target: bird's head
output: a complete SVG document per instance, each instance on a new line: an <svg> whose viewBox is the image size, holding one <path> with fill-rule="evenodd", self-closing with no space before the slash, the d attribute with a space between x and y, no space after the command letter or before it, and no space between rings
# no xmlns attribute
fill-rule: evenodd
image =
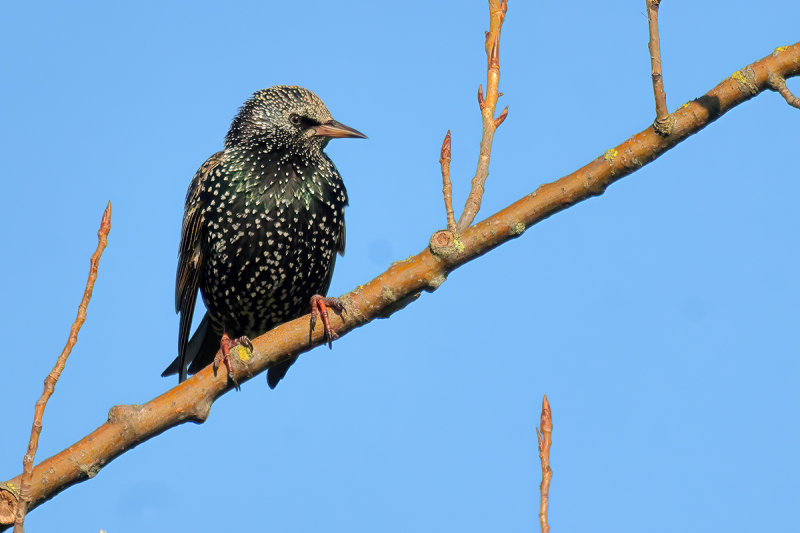
<svg viewBox="0 0 800 533"><path fill-rule="evenodd" d="M226 148L245 147L252 148L263 147L270 150L281 149L289 149L314 152L322 150L330 139L336 137L346 137L367 138L363 134L334 120L326 106L313 92L299 86L275 86L256 92L242 107L234 120L226 137Z"/></svg>

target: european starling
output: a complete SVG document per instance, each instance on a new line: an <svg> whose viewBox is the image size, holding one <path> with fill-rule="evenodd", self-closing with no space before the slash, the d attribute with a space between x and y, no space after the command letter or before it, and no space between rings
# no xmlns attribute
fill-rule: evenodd
<svg viewBox="0 0 800 533"><path fill-rule="evenodd" d="M181 382L190 374L223 359L230 373L229 348L238 342L242 343L308 311L310 304L324 312L325 304L337 306L335 299L322 298L329 288L337 252L343 255L345 247L344 209L349 200L340 174L323 150L332 137L366 137L361 133L334 120L325 105L313 92L297 86L276 86L256 92L241 108L225 138L225 149L208 158L195 175L187 191L176 282L176 312L180 314L178 356L162 375L178 374ZM198 289L208 311L190 340L189 332ZM274 388L295 360L268 369L268 386Z"/></svg>

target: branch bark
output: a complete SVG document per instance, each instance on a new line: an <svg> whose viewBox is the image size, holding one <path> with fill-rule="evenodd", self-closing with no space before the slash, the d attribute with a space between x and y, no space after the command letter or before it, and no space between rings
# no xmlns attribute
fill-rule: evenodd
<svg viewBox="0 0 800 533"><path fill-rule="evenodd" d="M377 278L341 297L348 310L340 316L331 317L332 326L342 335L377 318L385 317L409 304L424 291L433 292L444 282L449 272L523 233L526 229L556 213L586 199L602 194L610 184L630 174L717 119L723 114L769 87L768 77L771 72L785 78L800 75L800 43L776 49L768 56L736 72L707 93L673 112L675 123L671 134L665 137L649 126L578 170L554 182L542 185L532 193L485 220L466 229L450 247L439 248L436 253L427 248L411 258L397 262ZM103 466L124 452L174 426L190 421L200 423L208 417L213 401L231 388L224 371L216 375L209 366L183 383L143 405L115 406L110 410L107 422L80 441L34 467L31 510L72 485L96 475ZM321 325L309 333L309 315L283 325L255 339L253 354L237 348L233 371L240 384L277 363L285 361L326 341ZM8 506L16 505L20 480L19 476L0 484L0 517L7 516Z"/></svg>

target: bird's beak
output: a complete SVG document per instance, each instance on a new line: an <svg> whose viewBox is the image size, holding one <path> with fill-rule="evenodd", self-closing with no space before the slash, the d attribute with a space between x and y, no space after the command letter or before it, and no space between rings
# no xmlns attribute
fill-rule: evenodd
<svg viewBox="0 0 800 533"><path fill-rule="evenodd" d="M330 121L315 127L315 135L333 138L367 138L367 136L356 130L334 120L330 120Z"/></svg>

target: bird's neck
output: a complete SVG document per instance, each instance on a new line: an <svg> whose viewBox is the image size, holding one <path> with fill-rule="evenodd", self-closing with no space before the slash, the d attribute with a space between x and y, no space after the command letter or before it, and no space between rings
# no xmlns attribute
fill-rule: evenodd
<svg viewBox="0 0 800 533"><path fill-rule="evenodd" d="M339 174L328 158L321 152L301 152L290 150L273 150L248 148L230 150L228 167L232 172L232 180L237 190L250 202L261 204L287 203L301 197L307 205L314 198L321 200L330 195L331 191L344 187Z"/></svg>

